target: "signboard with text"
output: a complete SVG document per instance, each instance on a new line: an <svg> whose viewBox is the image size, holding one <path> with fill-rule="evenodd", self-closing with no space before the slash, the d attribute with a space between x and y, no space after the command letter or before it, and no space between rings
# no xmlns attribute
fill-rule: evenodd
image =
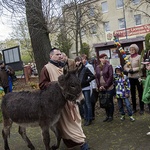
<svg viewBox="0 0 150 150"><path fill-rule="evenodd" d="M148 25L143 25L130 28L128 28L126 29L127 33L127 36L131 36L142 34L146 34L146 33L150 32L150 24L146 24ZM126 34L125 29L121 30L117 30L113 32L113 35L119 37L119 38L124 37L126 36Z"/></svg>
<svg viewBox="0 0 150 150"><path fill-rule="evenodd" d="M16 71L24 69L23 68L23 63L21 59L20 51L19 46L15 46L17 47L13 47L6 49L2 50L3 58L5 64L10 66Z"/></svg>

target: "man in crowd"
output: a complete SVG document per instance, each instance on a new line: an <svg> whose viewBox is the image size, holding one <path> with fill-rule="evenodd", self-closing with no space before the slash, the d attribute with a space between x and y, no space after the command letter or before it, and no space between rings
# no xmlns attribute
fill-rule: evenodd
<svg viewBox="0 0 150 150"><path fill-rule="evenodd" d="M66 146L71 149L75 147L80 147L80 150L88 150L88 146L86 142L85 143L85 138L86 138L83 132L81 124L81 119L77 105L72 103L68 101L63 110L59 121L59 129L61 133L62 138ZM43 68L40 75L40 79L39 86L41 90L45 89L46 87L50 85L52 81L57 81L59 76L63 74L63 69L64 63L62 63L62 55L59 49L55 48L53 48L50 52L50 60ZM72 112L74 113L71 113Z"/></svg>
<svg viewBox="0 0 150 150"><path fill-rule="evenodd" d="M62 55L62 60L61 60L64 64L65 65L65 69L72 70L73 70L77 67L76 66L74 59L67 58L69 57L63 52L61 53Z"/></svg>
<svg viewBox="0 0 150 150"><path fill-rule="evenodd" d="M4 64L3 60L0 60L0 84L4 90L4 92L5 94L9 92L12 92L12 77L15 73L13 69L9 66Z"/></svg>

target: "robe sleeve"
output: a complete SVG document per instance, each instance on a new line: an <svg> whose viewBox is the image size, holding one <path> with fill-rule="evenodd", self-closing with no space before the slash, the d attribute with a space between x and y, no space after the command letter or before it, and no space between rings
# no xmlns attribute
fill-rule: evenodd
<svg viewBox="0 0 150 150"><path fill-rule="evenodd" d="M39 87L42 91L43 90L49 86L51 82L49 76L48 72L45 66L44 66L41 71L39 81Z"/></svg>

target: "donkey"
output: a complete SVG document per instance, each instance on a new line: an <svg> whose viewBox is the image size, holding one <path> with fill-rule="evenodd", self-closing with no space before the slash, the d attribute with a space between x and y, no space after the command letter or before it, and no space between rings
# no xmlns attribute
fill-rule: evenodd
<svg viewBox="0 0 150 150"><path fill-rule="evenodd" d="M81 88L79 79L76 77L75 72L68 72L67 74L63 75L61 75L58 79L58 81L52 82L48 88L44 90L38 90L30 92L31 91L24 91L8 93L3 97L1 106L3 119L3 124L4 126L2 130L2 134L4 142L4 146L5 150L10 150L7 139L10 133L10 129L12 125L13 121L19 125L19 129L18 131L19 133L27 144L28 148L32 149L30 150L35 150L35 148L29 139L26 134L26 127L29 126L35 127L36 126L40 126L42 133L43 140L45 147L46 150L50 150L50 149L54 150L59 148L61 139L57 125L61 112L65 105L67 101L67 100L75 102L81 95ZM50 140L49 129L50 127L55 134L57 138L57 143L50 148Z"/></svg>

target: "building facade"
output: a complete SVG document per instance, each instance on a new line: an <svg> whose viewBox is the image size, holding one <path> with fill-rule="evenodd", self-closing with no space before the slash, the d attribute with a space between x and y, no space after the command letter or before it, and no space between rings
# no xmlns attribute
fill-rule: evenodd
<svg viewBox="0 0 150 150"><path fill-rule="evenodd" d="M93 55L98 55L103 52L107 53L112 62L114 62L118 59L119 61L119 57L115 50L116 50L113 39L114 39L114 36L118 37L121 44L125 51L128 53L128 49L129 47L132 43L136 43L139 47L140 49L140 53L144 48L144 43L145 35L150 32L150 3L144 1L146 0L91 0L90 2L91 6L98 6L101 11L102 15L102 20L95 25L91 26L90 32L86 33L85 34L85 30L82 34L82 42L88 43L89 44L91 49L90 53L91 57ZM75 43L74 43L71 50L71 55L73 58L76 54L75 53ZM89 15L91 11L94 16L94 7L90 7L92 8L89 8Z"/></svg>

